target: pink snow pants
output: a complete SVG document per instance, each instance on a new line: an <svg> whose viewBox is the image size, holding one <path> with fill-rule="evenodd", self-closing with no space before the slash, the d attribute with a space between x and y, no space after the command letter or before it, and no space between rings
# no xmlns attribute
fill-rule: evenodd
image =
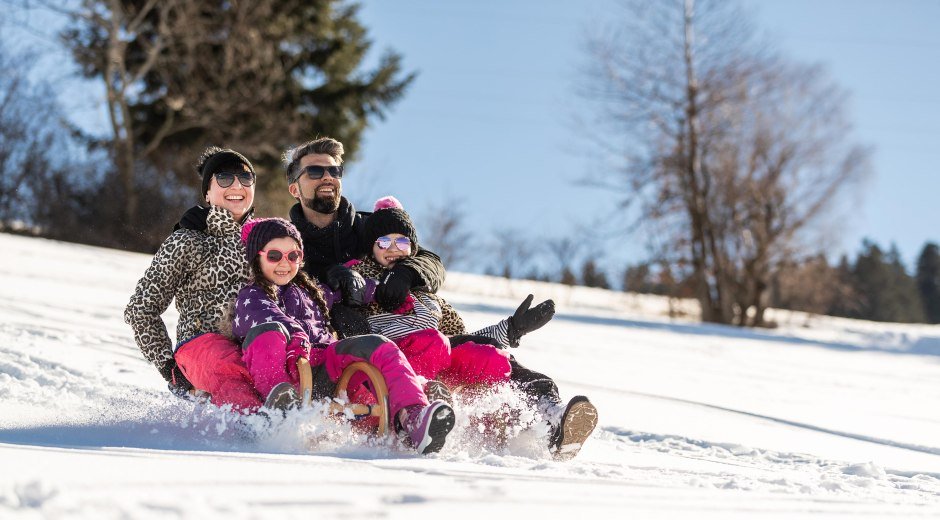
<svg viewBox="0 0 940 520"><path fill-rule="evenodd" d="M283 382L288 382L297 387L299 383L298 379L291 377L286 368L287 348L288 339L282 330L262 329L257 328L249 330L249 336L243 345L242 358L254 382L254 387L264 399L276 385Z"/></svg>
<svg viewBox="0 0 940 520"><path fill-rule="evenodd" d="M178 348L174 356L179 368L195 388L209 392L213 403L219 406L230 404L234 409L247 413L254 411L262 405L262 399L255 390L251 375L243 362L239 346L228 338L220 334L206 333L189 340Z"/></svg>
<svg viewBox="0 0 940 520"><path fill-rule="evenodd" d="M508 381L511 371L508 353L491 345L468 342L452 347L449 367L439 373L439 380L450 387L468 386L478 384L488 385Z"/></svg>
<svg viewBox="0 0 940 520"><path fill-rule="evenodd" d="M396 417L399 411L407 406L418 405L426 406L429 404L414 370L400 349L388 339L379 335L364 335L344 339L329 345L325 352L325 363L327 374L332 382L338 381L344 369L354 362L366 361L375 366L382 373L388 388L390 413L392 417ZM350 381L350 391L354 388L354 381Z"/></svg>
<svg viewBox="0 0 940 520"><path fill-rule="evenodd" d="M448 340L442 333L435 329L425 329L410 334L398 340L397 345L411 365L416 374L430 380L437 378L438 374L450 366L451 362L451 348Z"/></svg>

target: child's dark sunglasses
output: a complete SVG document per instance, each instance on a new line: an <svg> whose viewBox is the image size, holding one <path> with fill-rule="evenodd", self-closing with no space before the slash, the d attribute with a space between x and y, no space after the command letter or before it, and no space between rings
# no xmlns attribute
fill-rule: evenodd
<svg viewBox="0 0 940 520"><path fill-rule="evenodd" d="M385 250L390 248L393 242L400 251L405 252L409 251L411 246L411 240L407 237L398 237L393 240L390 236L381 236L375 242L379 249Z"/></svg>
<svg viewBox="0 0 940 520"><path fill-rule="evenodd" d="M220 187L225 188L232 186L236 177L241 185L244 187L249 187L253 184L255 179L252 172L219 172L214 174L215 179Z"/></svg>
<svg viewBox="0 0 940 520"><path fill-rule="evenodd" d="M299 250L293 250L285 253L285 252L275 249L267 249L269 250L260 251L269 262L274 263L278 263L286 256L287 260L292 263L299 263L303 258L303 252Z"/></svg>
<svg viewBox="0 0 940 520"><path fill-rule="evenodd" d="M328 172L334 179L341 179L344 172L344 166L326 166L310 165L301 170L300 175L305 175L312 180L320 179Z"/></svg>

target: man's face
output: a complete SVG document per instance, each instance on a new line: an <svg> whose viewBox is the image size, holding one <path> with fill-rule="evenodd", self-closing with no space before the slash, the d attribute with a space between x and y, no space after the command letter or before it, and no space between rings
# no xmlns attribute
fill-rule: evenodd
<svg viewBox="0 0 940 520"><path fill-rule="evenodd" d="M324 173L323 177L319 179L312 179L304 173L304 169L309 166L337 166L338 162L332 156L324 154L311 154L303 157L299 162L300 176L294 183L290 184L289 189L291 195L300 200L303 206L322 214L332 214L338 210L341 194L341 180L335 178L328 173Z"/></svg>

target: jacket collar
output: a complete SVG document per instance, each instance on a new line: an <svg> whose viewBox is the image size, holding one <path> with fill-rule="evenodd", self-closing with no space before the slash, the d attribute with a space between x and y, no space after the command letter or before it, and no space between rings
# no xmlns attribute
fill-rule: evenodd
<svg viewBox="0 0 940 520"><path fill-rule="evenodd" d="M207 217L207 234L215 236L226 236L234 234L240 236L242 224L253 217L253 208L249 210L241 220L236 222L229 211L219 206L212 206Z"/></svg>
<svg viewBox="0 0 940 520"><path fill-rule="evenodd" d="M305 239L314 239L329 235L337 230L346 229L351 229L354 224L356 211L352 203L348 201L345 197L341 197L336 220L329 225L323 228L319 228L309 222L303 212L302 205L298 202L291 209L289 215L292 222L298 229Z"/></svg>

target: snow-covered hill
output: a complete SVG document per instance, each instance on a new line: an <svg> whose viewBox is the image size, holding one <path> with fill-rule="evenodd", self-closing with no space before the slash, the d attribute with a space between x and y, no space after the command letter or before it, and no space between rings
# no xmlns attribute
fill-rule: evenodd
<svg viewBox="0 0 940 520"><path fill-rule="evenodd" d="M387 444L371 444L313 415L294 418L272 435L254 439L233 426L229 414L172 398L155 370L144 361L120 315L136 281L150 261L148 256L0 234L0 508L0 518L333 518L337 517L570 518L911 518L940 516L940 329L778 314L780 329L752 331L669 319L662 299L451 273L444 295L463 313L471 329L506 317L528 292L559 302L559 313L549 325L525 338L515 355L525 364L555 377L565 397L588 394L600 411L600 426L575 460L557 463L546 454L538 425L520 434L506 449L480 444L468 420L460 422L451 442L436 456L422 457ZM323 433L315 449L306 447L312 431ZM478 405L457 410L467 416L480 412ZM177 315L171 310L165 317L173 329Z"/></svg>

